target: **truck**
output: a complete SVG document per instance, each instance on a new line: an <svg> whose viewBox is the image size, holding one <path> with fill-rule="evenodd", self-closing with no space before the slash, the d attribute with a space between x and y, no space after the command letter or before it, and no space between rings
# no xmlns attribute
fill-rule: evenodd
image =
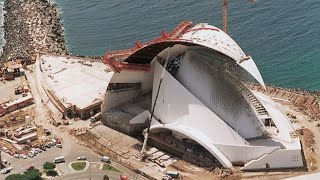
<svg viewBox="0 0 320 180"><path fill-rule="evenodd" d="M94 115L95 116L90 117L90 121L92 122L96 122L96 121L100 120L101 116L101 112Z"/></svg>
<svg viewBox="0 0 320 180"><path fill-rule="evenodd" d="M15 95L16 95L20 94L24 92L24 90L22 86L17 86L19 87L15 87L14 90Z"/></svg>
<svg viewBox="0 0 320 180"><path fill-rule="evenodd" d="M166 174L167 175L175 179L179 178L179 172L177 171L167 171Z"/></svg>

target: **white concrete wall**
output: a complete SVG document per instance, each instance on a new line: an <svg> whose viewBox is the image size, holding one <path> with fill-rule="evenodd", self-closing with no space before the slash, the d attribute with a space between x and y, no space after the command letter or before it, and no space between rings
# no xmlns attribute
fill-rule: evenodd
<svg viewBox="0 0 320 180"><path fill-rule="evenodd" d="M150 127L150 131L152 132L159 131L162 129L166 129L170 130L174 133L178 133L187 137L193 140L198 143L210 152L221 164L224 168L231 168L232 164L215 145L213 142L213 140L200 130L196 127L191 127L183 125L183 124L172 123L170 124L164 124L166 125L158 124L154 124Z"/></svg>
<svg viewBox="0 0 320 180"><path fill-rule="evenodd" d="M192 127L202 132L208 136L213 142L223 144L246 144L247 142L227 125L227 124L208 108L195 97L185 88L173 77L166 71L159 94L157 105L155 109L155 117L161 120L164 124L171 123L177 123L182 124L189 127ZM153 95L153 101L154 101L158 87L160 79L160 75L163 69L161 65L157 62L155 62L155 69Z"/></svg>
<svg viewBox="0 0 320 180"><path fill-rule="evenodd" d="M240 145L232 145L216 144L216 147L232 162L243 162L245 163L251 160L256 159L257 159L268 153L271 153L276 150L281 148L278 146L260 146Z"/></svg>
<svg viewBox="0 0 320 180"><path fill-rule="evenodd" d="M295 150L277 150L271 154L267 154L257 160L254 160L247 163L242 169L243 170L252 170L265 169L268 162L270 169L286 168L301 167L303 166L303 161L301 153L301 150L297 149Z"/></svg>
<svg viewBox="0 0 320 180"><path fill-rule="evenodd" d="M208 65L203 58L190 50L185 55L175 78L198 99L229 125L244 138L251 138L261 136L262 132L259 127L261 125L258 118L253 111L250 105L235 88L235 86L229 83L223 78L221 74L209 68Z"/></svg>
<svg viewBox="0 0 320 180"><path fill-rule="evenodd" d="M107 91L105 97L104 101L102 105L102 113L104 113L108 111L112 108L120 105L126 102L132 101L135 97L137 97L141 91L138 88L137 90L133 90L115 91Z"/></svg>
<svg viewBox="0 0 320 180"><path fill-rule="evenodd" d="M279 130L277 134L273 134L273 137L282 141L284 141L290 143L292 142L292 137L291 139L290 133L294 131L294 130L288 118L285 113L281 111L280 107L269 97L261 93L254 91L253 92L254 94L262 104L268 112L273 121L275 125L278 129Z"/></svg>

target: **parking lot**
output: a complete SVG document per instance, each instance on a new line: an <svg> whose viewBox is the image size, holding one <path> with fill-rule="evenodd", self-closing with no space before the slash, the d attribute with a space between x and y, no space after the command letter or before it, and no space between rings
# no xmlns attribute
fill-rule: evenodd
<svg viewBox="0 0 320 180"><path fill-rule="evenodd" d="M55 157L60 156L62 149L55 147L51 147L53 148L47 148L47 150L37 154L33 157L32 158L28 156L27 157L26 159L20 158L16 158L6 153L3 153L2 151L2 158L7 160L8 164L7 162L6 167L10 167L9 166L13 167L13 170L8 174L20 173L24 172L28 166L32 165L36 168L38 169L42 169L42 165L47 161L52 162Z"/></svg>
<svg viewBox="0 0 320 180"><path fill-rule="evenodd" d="M20 158L16 158L6 153L2 152L2 158L6 160L8 162L5 167L13 167L13 170L9 173L7 175L18 173L23 173L26 169L27 167L32 165L36 168L41 170L44 163L47 162L53 162L54 158L61 156L65 156L66 163L63 163L57 164L57 168L59 172L63 175L72 172L68 167L68 162L74 161L77 160L77 157L82 155L86 155L89 161L100 161L100 156L95 154L91 150L81 146L75 144L74 149L72 148L73 151L65 151L68 149L60 148L59 148L55 146L50 148L46 148L46 151L42 151L41 153L36 154L36 156L32 157L32 158L28 156L26 159Z"/></svg>
<svg viewBox="0 0 320 180"><path fill-rule="evenodd" d="M46 162L53 162L54 158L61 156L64 156L66 162L56 164L56 167L61 176L57 177L59 179L89 179L87 177L92 177L92 179L101 179L105 173L110 177L119 177L119 173L104 171L100 169L101 161L101 156L93 152L92 150L85 147L77 144L73 139L68 139L71 141L66 141L62 142L62 148L55 147L48 148L40 153L33 157L27 157L26 159L20 158L16 158L6 153L2 152L1 154L3 159L6 159L8 162L5 167L13 167L12 171L4 176L6 177L11 174L22 173L27 170L25 169L31 165L35 168L41 170L43 169L43 164ZM78 156L86 156L87 160L90 164L89 168L86 170L81 172L77 172L67 166L70 162L77 161ZM117 167L126 174L126 169L121 169L116 162L112 162L113 165Z"/></svg>

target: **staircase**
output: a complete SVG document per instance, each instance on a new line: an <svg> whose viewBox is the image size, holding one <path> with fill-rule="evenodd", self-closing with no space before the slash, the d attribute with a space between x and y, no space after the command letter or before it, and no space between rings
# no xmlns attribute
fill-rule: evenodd
<svg viewBox="0 0 320 180"><path fill-rule="evenodd" d="M223 71L224 73L224 77L235 86L238 91L239 91L252 106L254 108L258 115L260 120L262 120L270 117L269 113L267 111L261 103L253 94L241 81L228 71Z"/></svg>

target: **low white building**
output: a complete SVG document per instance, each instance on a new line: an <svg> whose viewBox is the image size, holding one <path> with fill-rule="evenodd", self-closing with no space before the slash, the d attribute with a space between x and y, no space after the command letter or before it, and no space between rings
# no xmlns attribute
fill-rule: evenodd
<svg viewBox="0 0 320 180"><path fill-rule="evenodd" d="M139 124L147 124L155 99L156 103L150 129L151 133L169 130L179 139L189 139L198 143L208 151L226 168L232 168L233 164L243 164L243 170L273 169L284 168L295 168L304 166L300 140L287 117L272 99L262 94L250 90L243 84L243 80L253 79L265 87L263 79L253 59L245 53L232 38L216 27L203 23L194 26L190 24L184 28L177 28L170 34L164 34L156 40L142 45L138 43L136 47L130 50L106 53L105 61L115 72L109 83L107 93L102 108L102 121L107 125L117 129L126 129L130 132L130 127ZM144 109L136 104L130 107L126 104L151 91L152 93L152 101L146 102L150 106ZM168 58L168 65L161 80L164 64ZM121 109L116 113L115 108ZM162 86L158 89L160 81ZM126 123L125 119L130 119Z"/></svg>

